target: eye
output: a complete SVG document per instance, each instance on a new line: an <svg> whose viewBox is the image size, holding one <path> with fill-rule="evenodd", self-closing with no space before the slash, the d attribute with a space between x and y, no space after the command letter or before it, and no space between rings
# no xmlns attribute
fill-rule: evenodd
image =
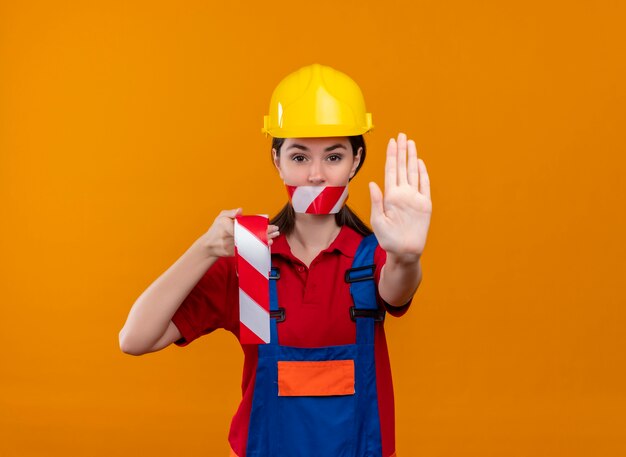
<svg viewBox="0 0 626 457"><path fill-rule="evenodd" d="M342 156L337 154L333 154L328 157L328 160L332 162L340 161L342 158Z"/></svg>
<svg viewBox="0 0 626 457"><path fill-rule="evenodd" d="M291 157L291 160L297 162L302 162L307 159L302 155L295 155Z"/></svg>

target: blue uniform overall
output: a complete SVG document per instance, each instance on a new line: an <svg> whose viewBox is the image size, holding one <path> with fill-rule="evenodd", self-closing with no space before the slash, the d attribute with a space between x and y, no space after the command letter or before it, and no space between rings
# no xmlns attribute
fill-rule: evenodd
<svg viewBox="0 0 626 457"><path fill-rule="evenodd" d="M376 296L374 252L378 243L373 234L363 238L356 252L351 269L346 271L346 280L350 285L350 290L354 305L350 310L351 317L356 323L356 344L310 348L283 346L278 343L277 321L283 311L278 305L276 283L280 275L276 268L272 268L270 281L271 343L258 346L258 362L256 374L246 453L246 457L381 457L382 450L377 391L374 345L374 322L384 320L384 311L379 311ZM342 361L337 363L354 367L352 392L340 395L281 395L279 391L279 367L282 362L308 362L323 362Z"/></svg>

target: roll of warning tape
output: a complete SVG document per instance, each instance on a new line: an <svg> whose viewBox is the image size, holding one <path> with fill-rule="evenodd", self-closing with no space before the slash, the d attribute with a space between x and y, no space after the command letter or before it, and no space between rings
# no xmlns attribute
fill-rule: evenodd
<svg viewBox="0 0 626 457"><path fill-rule="evenodd" d="M269 274L271 266L271 258L267 235L268 217L264 215L253 215L251 216L239 216L235 218L234 231L235 252L239 285L240 337L241 344L265 344L270 342L269 286Z"/></svg>

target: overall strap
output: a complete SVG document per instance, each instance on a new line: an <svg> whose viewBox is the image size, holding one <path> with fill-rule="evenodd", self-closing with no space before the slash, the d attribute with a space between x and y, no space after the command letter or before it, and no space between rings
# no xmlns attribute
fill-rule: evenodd
<svg viewBox="0 0 626 457"><path fill-rule="evenodd" d="M277 322L282 322L285 318L285 312L284 308L278 308L277 284L276 282L280 277L280 270L276 267L271 267L269 277L270 299L270 345L278 345L278 341Z"/></svg>
<svg viewBox="0 0 626 457"><path fill-rule="evenodd" d="M376 285L374 281L374 277L376 266L374 263L374 254L378 243L373 233L362 239L356 252L353 262L352 267L346 271L345 279L350 285L350 291L354 304L350 311L351 317L357 324L357 344L374 344L374 321L384 321L385 312L379 310L376 298Z"/></svg>

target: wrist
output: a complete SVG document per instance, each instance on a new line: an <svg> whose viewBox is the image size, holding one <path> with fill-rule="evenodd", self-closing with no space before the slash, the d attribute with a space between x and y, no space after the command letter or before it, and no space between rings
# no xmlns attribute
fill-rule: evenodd
<svg viewBox="0 0 626 457"><path fill-rule="evenodd" d="M192 248L196 251L203 257L208 258L212 257L216 257L214 244L208 235L206 233L199 238L193 243Z"/></svg>
<svg viewBox="0 0 626 457"><path fill-rule="evenodd" d="M421 254L416 254L412 253L408 254L401 254L399 255L388 251L387 256L386 263L395 266L405 267L409 266L413 266L420 263L421 258Z"/></svg>

